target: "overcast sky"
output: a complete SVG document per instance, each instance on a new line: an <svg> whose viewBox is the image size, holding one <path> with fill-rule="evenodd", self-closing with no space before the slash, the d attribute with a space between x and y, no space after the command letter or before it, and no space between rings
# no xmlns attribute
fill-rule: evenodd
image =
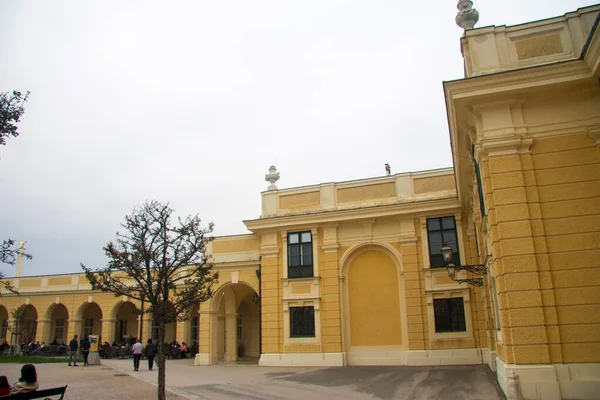
<svg viewBox="0 0 600 400"><path fill-rule="evenodd" d="M246 233L242 220L260 217L260 192L266 189L265 174L272 163L281 172L280 188L385 175L384 164L389 163L394 173L452 166L442 82L463 77L463 67L459 44L461 29L455 25L456 0L413 2L395 0L213 1L46 1L0 0L0 91L32 91L20 127L21 136L0 147L0 239L26 240L34 259L26 263L25 275L80 272L79 262L98 268L106 261L101 247L113 239L126 213L149 198L171 203L180 215L199 214L205 222L215 221L215 235ZM475 5L481 16L478 26L512 24L556 16L594 2L579 0L479 0ZM13 275L12 268L1 266L3 273Z"/></svg>

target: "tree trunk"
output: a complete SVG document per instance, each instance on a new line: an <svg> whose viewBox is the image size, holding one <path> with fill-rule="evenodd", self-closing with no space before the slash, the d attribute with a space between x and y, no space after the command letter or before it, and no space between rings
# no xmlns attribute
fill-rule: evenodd
<svg viewBox="0 0 600 400"><path fill-rule="evenodd" d="M165 325L164 318L159 318L158 343L158 385L157 390L158 400L166 400L166 389L165 382L166 374L165 367L166 363L165 361L166 357L165 353L167 349L164 344L165 332Z"/></svg>

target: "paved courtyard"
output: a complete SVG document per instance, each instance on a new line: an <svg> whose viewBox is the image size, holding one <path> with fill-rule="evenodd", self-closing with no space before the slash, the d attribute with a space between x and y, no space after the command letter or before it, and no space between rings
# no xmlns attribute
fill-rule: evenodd
<svg viewBox="0 0 600 400"><path fill-rule="evenodd" d="M194 367L191 360L169 360L167 364L168 400L199 399L221 400L230 399L374 399L450 399L454 400L469 399L505 399L491 372L484 366L396 367L347 367L343 368L275 367L259 367L255 365L221 365L206 367ZM132 360L102 360L103 365L86 368L70 368L63 364L37 364L40 384L42 388L69 384L66 400L73 399L151 399L156 397L157 371L148 372L143 360L139 372L133 372ZM14 382L18 377L21 366L16 364L0 364L0 375L7 375L10 382Z"/></svg>

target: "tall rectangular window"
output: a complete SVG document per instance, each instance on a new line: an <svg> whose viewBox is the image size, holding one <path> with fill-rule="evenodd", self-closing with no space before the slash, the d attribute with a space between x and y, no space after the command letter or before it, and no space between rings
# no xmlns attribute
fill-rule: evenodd
<svg viewBox="0 0 600 400"><path fill-rule="evenodd" d="M484 196L482 183L480 170L479 165L478 163L474 161L475 168L475 172L479 197L480 209L482 217L486 215L486 209L484 201Z"/></svg>
<svg viewBox="0 0 600 400"><path fill-rule="evenodd" d="M154 341L158 340L159 336L159 325L157 320L155 319L153 319L152 330L152 337L153 341Z"/></svg>
<svg viewBox="0 0 600 400"><path fill-rule="evenodd" d="M55 329L54 338L59 339L64 339L64 332L65 320L63 319L56 319L55 324Z"/></svg>
<svg viewBox="0 0 600 400"><path fill-rule="evenodd" d="M296 278L313 277L313 265L312 242L312 236L311 232L288 233L288 246L287 250L288 254L288 278Z"/></svg>
<svg viewBox="0 0 600 400"><path fill-rule="evenodd" d="M88 336L88 337L93 334L94 319L92 318L86 318L84 322L84 336Z"/></svg>
<svg viewBox="0 0 600 400"><path fill-rule="evenodd" d="M194 341L198 341L199 337L199 318L200 317L196 316L192 318L191 329L191 340Z"/></svg>
<svg viewBox="0 0 600 400"><path fill-rule="evenodd" d="M464 307L464 301L462 297L456 298L434 299L435 328L437 333L444 332L462 332L466 331Z"/></svg>
<svg viewBox="0 0 600 400"><path fill-rule="evenodd" d="M7 338L8 322L7 320L4 320L0 329L0 339L5 339Z"/></svg>
<svg viewBox="0 0 600 400"><path fill-rule="evenodd" d="M304 307L289 307L290 321L290 337L315 337L315 331L314 306L306 306Z"/></svg>
<svg viewBox="0 0 600 400"><path fill-rule="evenodd" d="M430 268L446 267L441 251L442 248L445 244L451 247L453 251L452 263L455 265L460 265L460 256L456 229L455 218L452 216L449 217L433 218L427 218L427 230L429 249Z"/></svg>

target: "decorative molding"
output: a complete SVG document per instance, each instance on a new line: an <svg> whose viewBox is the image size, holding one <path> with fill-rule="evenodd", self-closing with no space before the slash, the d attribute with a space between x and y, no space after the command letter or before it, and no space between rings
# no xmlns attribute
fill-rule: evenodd
<svg viewBox="0 0 600 400"><path fill-rule="evenodd" d="M484 139L476 146L478 159L477 162L481 164L485 160L490 157L505 156L509 155L524 154L528 153L533 142L533 137L507 137L509 138L488 139Z"/></svg>
<svg viewBox="0 0 600 400"><path fill-rule="evenodd" d="M600 145L600 124L595 124L587 127L587 132L592 138L596 143L596 145Z"/></svg>

